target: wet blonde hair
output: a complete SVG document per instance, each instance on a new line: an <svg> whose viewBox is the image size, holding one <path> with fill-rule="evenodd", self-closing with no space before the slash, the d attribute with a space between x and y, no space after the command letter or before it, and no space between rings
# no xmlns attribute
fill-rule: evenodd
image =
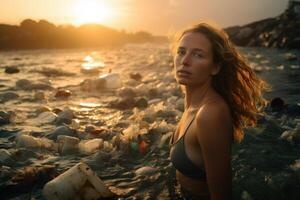
<svg viewBox="0 0 300 200"><path fill-rule="evenodd" d="M263 91L270 89L269 85L255 74L244 58L230 41L227 34L221 29L219 29L207 23L201 23L184 30L179 34L178 34L171 48L174 56L177 50L177 46L181 38L187 33L200 33L204 35L208 38L212 45L213 61L220 66L220 70L212 79L212 84L215 90L222 96L229 106L233 120L234 132L234 142L240 142L244 136L243 128L250 126L255 126L257 122L256 115L260 112L262 107L266 105L267 101L262 96Z"/></svg>

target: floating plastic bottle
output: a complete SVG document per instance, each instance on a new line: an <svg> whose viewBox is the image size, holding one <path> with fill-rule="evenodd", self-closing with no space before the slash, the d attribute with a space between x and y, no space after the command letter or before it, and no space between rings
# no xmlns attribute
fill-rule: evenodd
<svg viewBox="0 0 300 200"><path fill-rule="evenodd" d="M78 152L78 145L80 141L78 138L64 135L61 135L57 137L58 145L58 152L63 155L70 154L72 154Z"/></svg>
<svg viewBox="0 0 300 200"><path fill-rule="evenodd" d="M79 149L80 153L87 154L91 154L97 151L102 147L103 147L104 143L103 145L103 139L97 138L94 139L85 141L81 141L79 144Z"/></svg>
<svg viewBox="0 0 300 200"><path fill-rule="evenodd" d="M36 121L42 124L51 123L52 123L56 120L57 116L55 113L51 112L45 112L41 113L37 118Z"/></svg>
<svg viewBox="0 0 300 200"><path fill-rule="evenodd" d="M122 82L119 74L113 73L107 73L109 74L104 74L98 77L101 79L104 79L105 81L105 88L108 89L116 89L122 87Z"/></svg>
<svg viewBox="0 0 300 200"><path fill-rule="evenodd" d="M49 182L44 186L42 193L45 199L50 200L76 199L88 200L104 198L113 197L114 195L105 185L104 183L90 167L84 163L79 163L74 166L65 172Z"/></svg>
<svg viewBox="0 0 300 200"><path fill-rule="evenodd" d="M36 138L32 136L24 134L20 134L16 139L16 146L18 147L22 147L30 149L44 149L53 150L54 148L54 142L46 138Z"/></svg>

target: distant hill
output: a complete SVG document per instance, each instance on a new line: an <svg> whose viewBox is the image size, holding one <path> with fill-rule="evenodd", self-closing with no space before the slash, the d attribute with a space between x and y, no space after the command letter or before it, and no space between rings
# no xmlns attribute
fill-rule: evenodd
<svg viewBox="0 0 300 200"><path fill-rule="evenodd" d="M242 26L236 26L225 28L225 30L228 34L230 38L236 45L241 46L260 46L264 47L287 48L291 48L300 49L300 2L295 0L290 0L288 8L279 16L275 18L271 18L255 22Z"/></svg>
<svg viewBox="0 0 300 200"><path fill-rule="evenodd" d="M57 48L66 48L89 47L120 45L127 43L163 42L167 42L167 38L162 36L154 36L149 33L141 31L134 33L127 33L124 31L120 31L97 24L86 24L79 27L75 27L71 25L57 26L45 20L35 21L30 19L26 19L18 26L4 24L0 24L0 50L19 49Z"/></svg>

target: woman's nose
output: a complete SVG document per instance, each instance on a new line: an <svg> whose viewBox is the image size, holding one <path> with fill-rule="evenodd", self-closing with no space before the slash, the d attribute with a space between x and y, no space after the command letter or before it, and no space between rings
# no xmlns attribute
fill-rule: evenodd
<svg viewBox="0 0 300 200"><path fill-rule="evenodd" d="M189 54L186 53L182 58L181 60L181 64L185 66L186 66L190 65L190 61L191 62Z"/></svg>

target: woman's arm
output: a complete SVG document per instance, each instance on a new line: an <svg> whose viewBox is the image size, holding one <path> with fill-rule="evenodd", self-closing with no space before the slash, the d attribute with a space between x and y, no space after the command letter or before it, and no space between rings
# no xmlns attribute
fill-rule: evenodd
<svg viewBox="0 0 300 200"><path fill-rule="evenodd" d="M224 103L212 103L206 105L201 108L197 114L197 139L201 147L203 155L204 162L208 185L211 197L212 200L224 200L231 199L231 186L232 182L231 171L231 156L232 128L232 124L230 112L228 106Z"/></svg>

